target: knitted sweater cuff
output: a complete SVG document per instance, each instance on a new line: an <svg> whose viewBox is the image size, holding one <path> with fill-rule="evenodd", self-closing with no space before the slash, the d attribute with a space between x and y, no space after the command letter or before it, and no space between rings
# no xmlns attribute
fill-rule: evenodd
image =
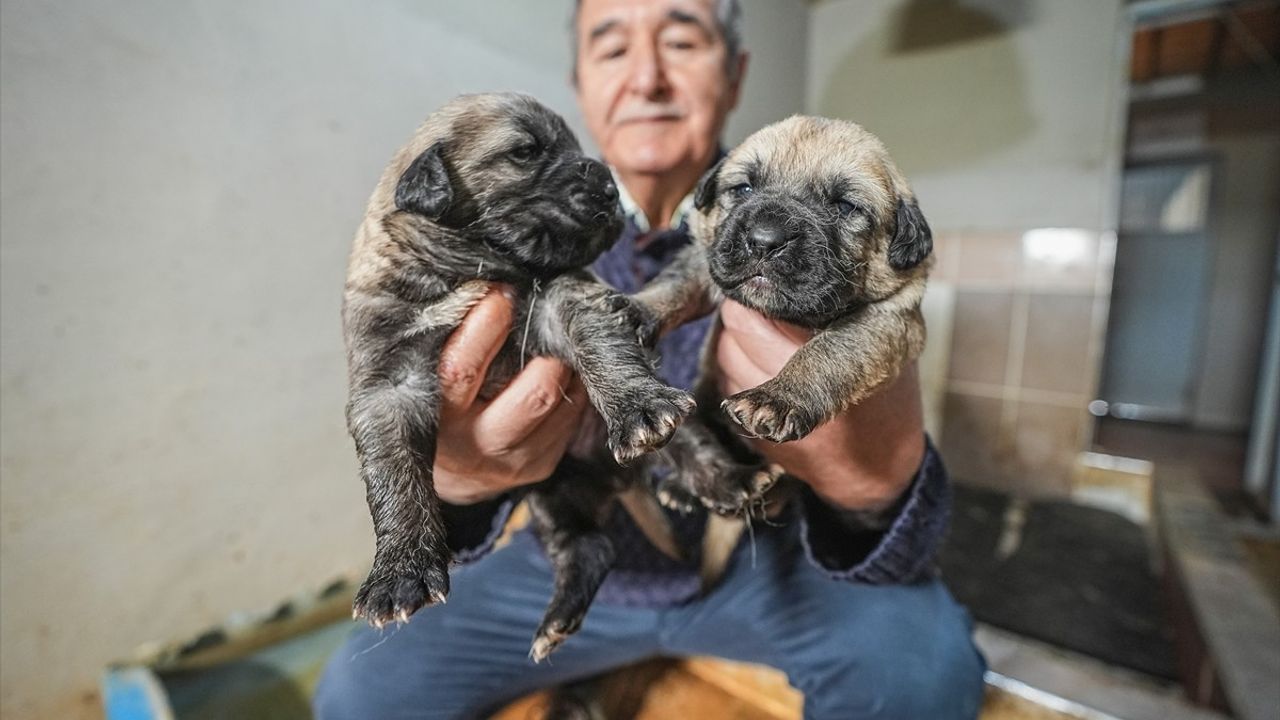
<svg viewBox="0 0 1280 720"><path fill-rule="evenodd" d="M467 505L456 505L441 501L447 544L453 555L453 563L462 564L471 563L488 554L501 534L512 511L520 499L515 493L508 493L493 499Z"/></svg>
<svg viewBox="0 0 1280 720"><path fill-rule="evenodd" d="M807 559L834 579L871 584L907 584L925 579L933 575L934 560L945 534L950 514L951 492L948 474L932 442L926 437L926 451L920 467L900 505L900 509L887 529L868 529L860 524L858 514L845 512L826 503L806 486L799 509L801 516L801 538Z"/></svg>

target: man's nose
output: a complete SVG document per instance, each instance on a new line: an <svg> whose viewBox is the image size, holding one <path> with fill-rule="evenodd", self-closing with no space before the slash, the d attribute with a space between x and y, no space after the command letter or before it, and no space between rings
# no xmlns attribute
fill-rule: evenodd
<svg viewBox="0 0 1280 720"><path fill-rule="evenodd" d="M662 94L667 88L667 82L661 58L656 45L649 43L640 43L631 54L628 81L628 86L631 92L646 97L651 97Z"/></svg>

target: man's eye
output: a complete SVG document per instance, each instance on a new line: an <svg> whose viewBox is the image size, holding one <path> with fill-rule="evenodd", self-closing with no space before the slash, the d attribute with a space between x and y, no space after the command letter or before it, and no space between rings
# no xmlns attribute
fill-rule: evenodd
<svg viewBox="0 0 1280 720"><path fill-rule="evenodd" d="M541 154L541 147L534 143L530 143L515 148L508 153L508 157L512 160L518 163L525 163L533 160Z"/></svg>
<svg viewBox="0 0 1280 720"><path fill-rule="evenodd" d="M665 44L667 48L678 50L690 50L695 47L692 42L684 41L670 41Z"/></svg>
<svg viewBox="0 0 1280 720"><path fill-rule="evenodd" d="M606 46L597 51L595 56L597 60L607 60L616 59L622 57L626 54L627 49L625 45L618 45L616 46Z"/></svg>
<svg viewBox="0 0 1280 720"><path fill-rule="evenodd" d="M735 197L741 199L749 196L755 191L751 184L747 183L742 183L730 189L730 193Z"/></svg>

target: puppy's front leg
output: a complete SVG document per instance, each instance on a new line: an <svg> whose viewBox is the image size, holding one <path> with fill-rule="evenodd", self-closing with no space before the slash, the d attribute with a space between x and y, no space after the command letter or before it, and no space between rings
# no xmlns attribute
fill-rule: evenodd
<svg viewBox="0 0 1280 720"><path fill-rule="evenodd" d="M423 605L443 602L449 591L448 564L450 559L440 507L432 476L437 436L438 387L433 367L401 365L355 379L347 412L349 429L355 441L376 536L376 550L373 565L354 602L354 613L379 627L393 620L404 622Z"/></svg>
<svg viewBox="0 0 1280 720"><path fill-rule="evenodd" d="M896 376L908 360L918 355L924 344L924 323L919 307L878 307L872 304L817 334L798 350L774 378L757 387L737 393L723 402L727 414L750 435L776 442L785 442L800 439L850 406L863 400L879 387Z"/></svg>
<svg viewBox="0 0 1280 720"><path fill-rule="evenodd" d="M631 297L647 313L656 329L656 335L661 336L685 323L703 316L713 311L721 298L720 289L712 282L707 265L706 249L695 243L684 247L666 268L655 278Z"/></svg>
<svg viewBox="0 0 1280 720"><path fill-rule="evenodd" d="M638 339L644 332L635 325L637 315L628 298L605 286L585 272L558 277L549 284L538 320L550 350L570 363L582 380L592 404L604 419L608 432L608 444L617 462L624 465L665 444L681 421L695 406L689 393L667 386L656 377L654 369Z"/></svg>

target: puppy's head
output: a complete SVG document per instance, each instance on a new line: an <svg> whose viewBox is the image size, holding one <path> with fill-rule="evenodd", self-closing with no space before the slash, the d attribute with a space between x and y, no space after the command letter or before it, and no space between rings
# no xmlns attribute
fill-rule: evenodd
<svg viewBox="0 0 1280 720"><path fill-rule="evenodd" d="M908 281L924 275L932 246L931 233L912 193L880 142L863 128L850 122L797 116L755 132L704 176L695 192L695 234L706 245L712 278L728 296L767 315L811 327L819 327L862 304L886 298Z"/></svg>
<svg viewBox="0 0 1280 720"><path fill-rule="evenodd" d="M374 201L384 214L403 213L447 231L431 234L436 241L461 245L450 250L465 256L484 252L483 247L536 275L588 265L616 239L623 224L617 189L605 164L584 156L576 137L561 117L529 96L511 93L461 95L430 116L389 167Z"/></svg>

